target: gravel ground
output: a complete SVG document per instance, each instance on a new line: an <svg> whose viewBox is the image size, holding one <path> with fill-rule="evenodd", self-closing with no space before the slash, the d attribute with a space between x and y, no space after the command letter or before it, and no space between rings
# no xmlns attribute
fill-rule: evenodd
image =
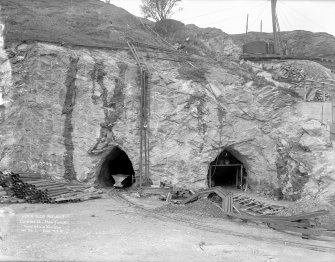
<svg viewBox="0 0 335 262"><path fill-rule="evenodd" d="M164 213L178 213L183 215L187 215L201 217L206 218L204 217L209 217L216 218L225 217L224 213L223 212L216 204L211 201L207 199L198 199L200 200L184 205L174 205L170 204L165 206L154 209L154 211Z"/></svg>
<svg viewBox="0 0 335 262"><path fill-rule="evenodd" d="M311 212L324 209L328 210L329 212L327 215L321 216L317 218L317 220L320 224L320 226L331 229L335 229L335 209L334 207L330 205L322 204L312 199L302 199L304 200L299 200L291 203L287 208L279 212L278 215L282 215L285 216L299 214L305 212Z"/></svg>

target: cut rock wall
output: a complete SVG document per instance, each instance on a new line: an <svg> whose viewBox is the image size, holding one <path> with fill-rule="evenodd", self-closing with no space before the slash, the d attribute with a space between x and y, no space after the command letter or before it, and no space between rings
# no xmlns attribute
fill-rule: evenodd
<svg viewBox="0 0 335 262"><path fill-rule="evenodd" d="M146 61L150 74L151 109L150 122L150 177L154 184L164 181L171 184L195 189L207 186L206 178L209 165L225 147L243 163L248 174L248 180L252 189L263 191L281 192L286 199L296 200L306 193L314 192L325 199L332 196L334 184L335 155L325 126L316 120L310 120L298 114L296 99L263 77L255 75L248 66L235 64L236 70L207 66L204 81L193 81L180 75L178 70L185 65L174 62L151 59ZM135 172L139 171L139 124L140 90L138 84L138 69L130 54L125 51L107 51L88 49L76 49L38 43L29 45L22 44L5 51L10 58L2 57L3 62L0 68L3 99L8 101L4 107L0 125L0 168L15 171L40 171L45 177L75 179L94 182L104 157L116 145L126 152L133 165Z"/></svg>

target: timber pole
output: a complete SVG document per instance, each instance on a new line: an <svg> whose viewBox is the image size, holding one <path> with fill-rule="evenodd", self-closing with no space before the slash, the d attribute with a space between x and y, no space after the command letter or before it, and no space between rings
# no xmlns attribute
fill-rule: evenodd
<svg viewBox="0 0 335 262"><path fill-rule="evenodd" d="M273 31L274 41L274 53L277 54L281 54L281 52L279 44L279 40L277 28L277 21L276 8L277 0L271 0L271 4L272 18Z"/></svg>

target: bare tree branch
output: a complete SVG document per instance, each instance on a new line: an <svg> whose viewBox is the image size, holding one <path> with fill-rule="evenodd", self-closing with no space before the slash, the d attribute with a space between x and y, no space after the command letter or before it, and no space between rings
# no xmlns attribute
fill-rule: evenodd
<svg viewBox="0 0 335 262"><path fill-rule="evenodd" d="M141 11L145 18L151 18L157 21L168 19L173 13L173 9L183 0L142 0L142 4L140 7Z"/></svg>

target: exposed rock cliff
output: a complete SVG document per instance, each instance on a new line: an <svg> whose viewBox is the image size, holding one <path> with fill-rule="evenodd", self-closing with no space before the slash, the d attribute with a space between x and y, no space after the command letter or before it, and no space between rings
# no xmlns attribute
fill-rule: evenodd
<svg viewBox="0 0 335 262"><path fill-rule="evenodd" d="M335 190L335 155L326 124L299 113L298 107L303 100L293 92L289 83L280 81L281 65L258 65L250 63L241 64L222 58L220 63L202 58L191 63L162 60L162 56L149 51L139 53L145 58L150 75L150 174L151 181L156 184L162 181L190 188L206 187L209 164L225 149L229 150L245 167L249 184L253 190L276 192L282 193L285 199L295 200L307 193L326 201L333 197ZM116 146L125 151L137 173L139 169L139 123L140 101L139 72L131 53L126 50L102 50L91 48L63 46L44 43L12 43L6 49L0 48L0 85L2 94L0 132L0 168L16 171L37 171L48 177L95 181L105 156ZM330 71L319 65L320 74L314 75L306 69L314 66L312 62L308 62L308 68L302 63L296 62L297 67L301 68L314 79L332 78Z"/></svg>
<svg viewBox="0 0 335 262"><path fill-rule="evenodd" d="M185 74L192 77L192 66L168 61L153 60L146 61L150 72L151 107L150 128L150 154L151 178L153 182L166 181L182 186L194 188L205 187L209 163L226 147L243 163L247 171L249 182L253 188L280 189L287 199L299 198L307 183L315 183L320 177L319 169L323 169L329 178L333 180L328 159L334 157L332 146L327 139L327 130L318 122L298 117L295 107L296 101L284 88L279 88L262 76L258 76L246 65L231 64L236 70L221 68L208 65L204 68L207 72L203 81L189 79ZM46 176L95 180L104 156L116 145L126 152L137 171L139 167L139 105L138 69L129 53L125 51L104 51L67 48L41 43L32 45L22 44L11 50L11 58L2 57L2 94L5 101L2 111L1 136L1 168L16 171L40 171Z"/></svg>

